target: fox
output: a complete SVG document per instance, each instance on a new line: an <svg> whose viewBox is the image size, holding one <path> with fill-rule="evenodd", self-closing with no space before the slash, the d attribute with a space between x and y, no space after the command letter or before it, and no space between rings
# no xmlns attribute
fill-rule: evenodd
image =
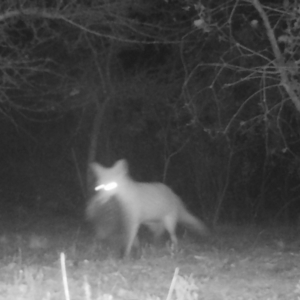
<svg viewBox="0 0 300 300"><path fill-rule="evenodd" d="M92 199L88 205L86 211L88 218L95 221L97 219L95 207L100 208L108 203L112 198L118 201L122 215L124 239L123 238L124 248L121 256L126 257L130 255L133 245L138 245L138 239L137 235L139 230L142 225L146 227L151 231L155 238L159 238L166 231L170 238L172 245L175 250L178 248L178 239L176 233L176 229L179 222L199 234L205 236L210 234L208 227L199 219L189 212L178 195L173 190L163 183L157 182L138 182L130 177L128 163L125 159L120 159L110 168L105 167L96 162L91 163L90 167L96 178L96 184L95 188L96 194Z"/></svg>

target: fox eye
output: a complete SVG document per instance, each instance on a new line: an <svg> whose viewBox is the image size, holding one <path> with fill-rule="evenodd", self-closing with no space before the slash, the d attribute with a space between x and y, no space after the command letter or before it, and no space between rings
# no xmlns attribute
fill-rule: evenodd
<svg viewBox="0 0 300 300"><path fill-rule="evenodd" d="M114 189L119 185L115 182L111 182L107 184L102 184L95 187L95 190L98 191L102 189L106 191L109 191Z"/></svg>

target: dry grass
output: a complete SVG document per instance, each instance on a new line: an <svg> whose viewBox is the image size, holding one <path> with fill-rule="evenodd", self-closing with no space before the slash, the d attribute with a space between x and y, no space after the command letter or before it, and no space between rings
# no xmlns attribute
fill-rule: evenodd
<svg viewBox="0 0 300 300"><path fill-rule="evenodd" d="M92 300L96 299L127 300L141 299L150 300L184 300L207 299L233 300L238 299L271 299L300 300L300 237L296 229L284 228L227 227L223 226L217 229L213 237L196 241L195 238L187 237L180 240L180 250L173 254L169 248L164 245L156 247L146 243L142 246L141 258L120 260L115 257L113 252L98 243L85 225L71 219L40 216L32 219L26 227L16 223L12 226L11 219L5 223L2 219L0 239L0 299L40 299Z"/></svg>

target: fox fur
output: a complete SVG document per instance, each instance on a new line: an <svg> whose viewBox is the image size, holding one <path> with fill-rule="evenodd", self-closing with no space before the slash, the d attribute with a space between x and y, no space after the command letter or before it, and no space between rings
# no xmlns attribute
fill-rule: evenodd
<svg viewBox="0 0 300 300"><path fill-rule="evenodd" d="M86 211L87 217L97 225L97 210L106 205L112 199L117 199L120 205L124 230L122 233L123 237L124 247L123 255L128 256L136 240L138 231L141 225L145 225L153 233L155 237L159 237L167 230L175 250L178 244L176 233L177 224L181 223L201 235L208 235L209 231L202 221L191 214L186 208L178 195L173 192L169 187L162 183L155 182L153 183L146 183L134 181L129 174L127 161L123 159L118 161L111 168L106 168L95 162L90 165L96 177L96 185L95 189L97 192L88 205ZM98 236L104 234L98 226Z"/></svg>

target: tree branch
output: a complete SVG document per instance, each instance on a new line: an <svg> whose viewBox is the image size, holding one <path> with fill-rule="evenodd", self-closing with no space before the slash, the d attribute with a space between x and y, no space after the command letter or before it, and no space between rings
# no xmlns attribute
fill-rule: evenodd
<svg viewBox="0 0 300 300"><path fill-rule="evenodd" d="M293 82L289 79L289 68L285 62L282 54L280 50L273 30L270 24L269 19L264 10L259 0L250 0L258 12L263 21L263 23L266 29L266 32L270 42L275 58L274 64L280 75L281 79L281 84L284 88L294 104L297 110L300 112L300 100L295 90L295 89L299 88L299 83Z"/></svg>

